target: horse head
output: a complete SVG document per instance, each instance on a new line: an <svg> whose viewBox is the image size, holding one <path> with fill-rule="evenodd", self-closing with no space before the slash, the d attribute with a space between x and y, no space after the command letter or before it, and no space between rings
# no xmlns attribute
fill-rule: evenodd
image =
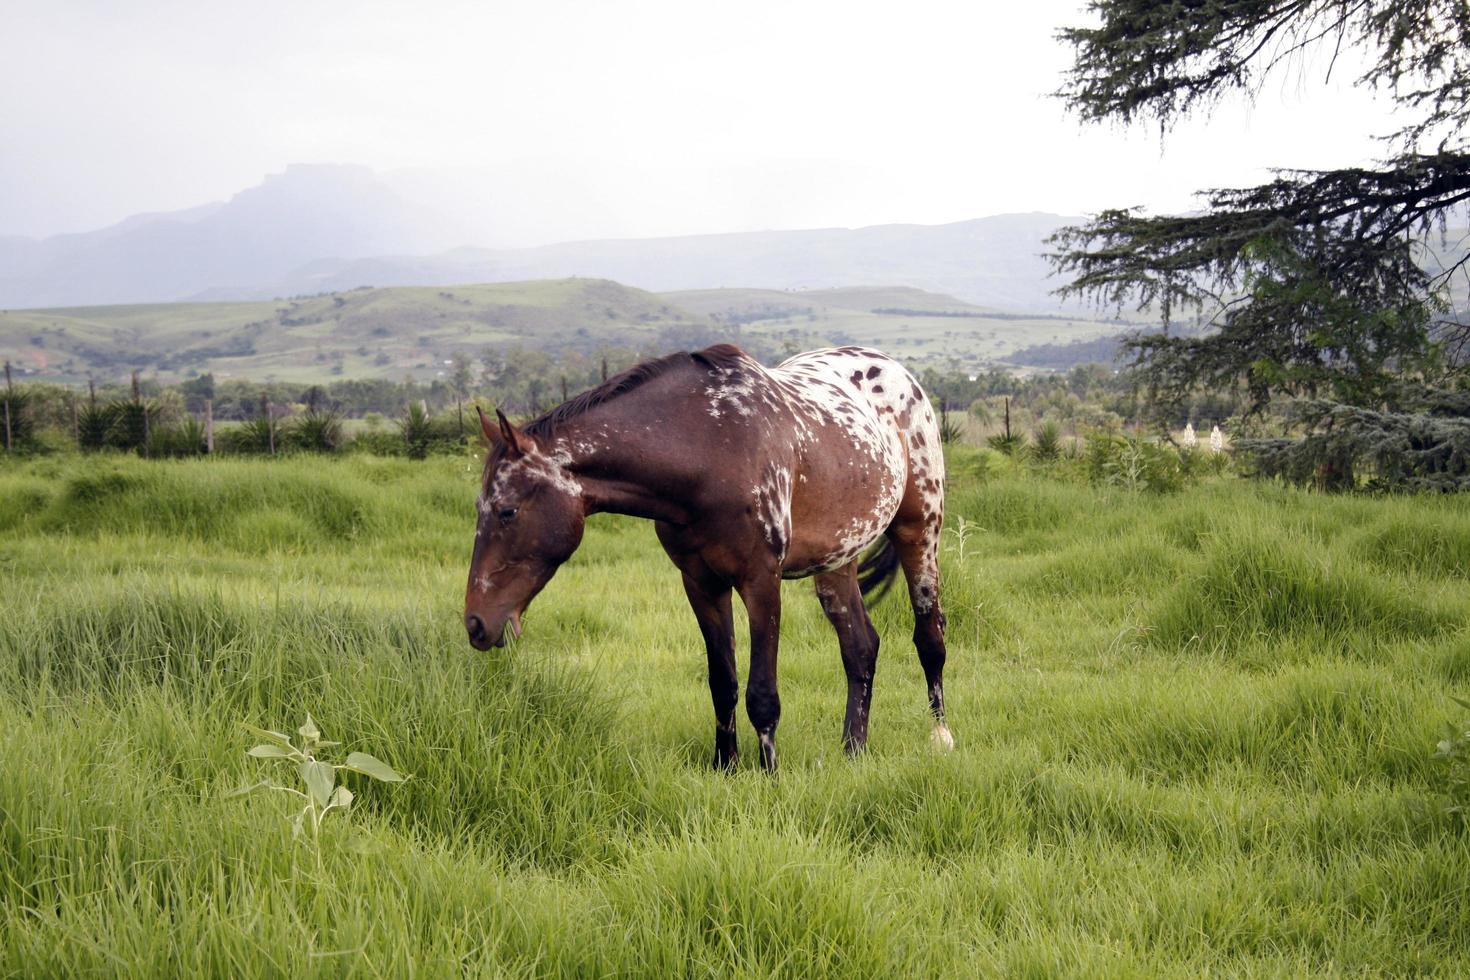
<svg viewBox="0 0 1470 980"><path fill-rule="evenodd" d="M481 428L490 445L478 507L479 514L466 594L464 620L471 645L480 650L504 646L507 626L519 636L521 614L580 544L586 521L580 483L564 468L567 460L558 458L534 436L517 428L497 409L497 427L480 411Z"/></svg>

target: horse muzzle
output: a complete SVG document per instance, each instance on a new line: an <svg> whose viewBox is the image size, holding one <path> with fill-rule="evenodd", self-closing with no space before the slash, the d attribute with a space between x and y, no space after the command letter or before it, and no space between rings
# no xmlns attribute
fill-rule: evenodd
<svg viewBox="0 0 1470 980"><path fill-rule="evenodd" d="M480 615L471 612L465 614L465 624L470 645L477 650L486 651L492 648L499 648L505 646L507 629L517 638L521 634L521 628L519 611L512 611L509 616L489 625Z"/></svg>

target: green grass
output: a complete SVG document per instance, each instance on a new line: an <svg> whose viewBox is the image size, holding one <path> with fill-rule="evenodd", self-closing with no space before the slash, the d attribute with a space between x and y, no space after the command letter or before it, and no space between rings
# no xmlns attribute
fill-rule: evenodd
<svg viewBox="0 0 1470 980"><path fill-rule="evenodd" d="M0 350L32 379L79 383L91 375L120 381L135 367L167 381L209 371L219 377L306 383L348 378L433 379L448 371L444 361L459 351L479 357L487 347L513 345L555 353L571 349L593 354L599 347L664 348L712 328L711 314L770 312L772 316L743 325L744 336L778 351L789 342L802 349L840 341L897 350L916 363L949 366L955 356L974 369L1034 343L1092 338L1117 333L1118 325L1087 319L1017 319L940 294L902 287L859 287L788 292L757 289L724 289L655 294L606 280L566 279L437 287L364 288L314 297L273 301L123 305L0 312ZM969 311L974 317L952 318L873 313L877 309Z"/></svg>
<svg viewBox="0 0 1470 980"><path fill-rule="evenodd" d="M733 315L744 318L743 332L776 343L789 342L801 350L824 343L855 343L900 353L906 361L953 369L954 364L976 371L1033 344L1094 339L1119 333L1119 325L1080 315L1067 319L1021 316L971 304L949 296L908 287L850 287L788 291L750 288L732 288L680 291L663 294L671 303L695 313L728 318ZM963 312L964 317L940 317L877 311L888 310Z"/></svg>
<svg viewBox="0 0 1470 980"><path fill-rule="evenodd" d="M573 347L589 351L600 345L641 347L653 341L662 329L685 328L706 322L651 293L604 280L568 279L440 287L367 288L314 297L266 302L177 303L0 312L0 346L21 367L39 378L76 382L94 372L103 377L123 377L132 366L155 372L165 379L183 377L186 371L213 372L218 376L308 382L344 377L434 378L446 370L443 361L456 351L478 354L488 345L515 344L552 351Z"/></svg>
<svg viewBox="0 0 1470 980"><path fill-rule="evenodd" d="M782 657L781 774L761 775L746 724L739 772L708 772L712 730L702 651L675 576L643 521L596 518L583 547L532 608L515 649L471 652L459 622L477 473L470 459L227 459L158 463L118 457L54 457L0 467L0 975L385 975L1312 975L1470 972L1470 831L1443 812L1431 749L1470 679L1469 500L1332 498L1224 479L1166 498L1102 490L993 463L991 479L953 484L948 509L977 523L962 566L951 541L945 556L951 651L947 685L956 752L933 754L907 612L893 597L874 610L883 641L869 755L848 761L838 747L845 688L835 642L805 583L788 583ZM265 773L240 725L293 729L308 709L326 732L415 776L402 786L364 785L348 820L326 823L323 867L289 837L285 799L222 796Z"/></svg>

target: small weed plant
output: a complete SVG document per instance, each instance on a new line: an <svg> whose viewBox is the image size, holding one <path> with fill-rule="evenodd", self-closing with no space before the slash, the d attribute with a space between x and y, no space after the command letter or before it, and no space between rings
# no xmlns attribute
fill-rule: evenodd
<svg viewBox="0 0 1470 980"><path fill-rule="evenodd" d="M266 741L249 749L246 754L256 758L286 762L295 767L304 790L279 784L267 779L233 791L230 796L244 795L260 789L272 789L301 798L306 803L292 820L293 838L309 839L320 861L320 828L326 816L334 810L344 812L350 808L355 796L347 786L338 782L338 771L348 770L382 782L402 782L407 778L369 753L350 752L343 763L335 764L320 757L322 750L339 746L339 742L325 740L308 712L304 724L298 728L299 745L283 733L247 726L247 730Z"/></svg>
<svg viewBox="0 0 1470 980"><path fill-rule="evenodd" d="M981 529L978 523L966 519L963 515L958 515L950 527L946 529L956 542L959 562L963 565L965 560L965 553L967 541L971 534Z"/></svg>
<svg viewBox="0 0 1470 980"><path fill-rule="evenodd" d="M1444 768L1446 785L1450 799L1446 812L1453 814L1464 820L1470 819L1470 723L1448 723L1446 737L1438 743L1434 758L1440 761ZM1470 710L1470 700L1452 696L1452 700L1461 707Z"/></svg>

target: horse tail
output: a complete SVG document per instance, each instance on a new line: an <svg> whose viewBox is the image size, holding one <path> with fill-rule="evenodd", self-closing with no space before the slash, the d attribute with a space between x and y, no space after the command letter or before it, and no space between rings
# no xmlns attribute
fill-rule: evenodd
<svg viewBox="0 0 1470 980"><path fill-rule="evenodd" d="M858 568L859 586L865 601L876 602L884 596L892 584L900 565L898 553L891 539L884 535L881 541L862 558Z"/></svg>

